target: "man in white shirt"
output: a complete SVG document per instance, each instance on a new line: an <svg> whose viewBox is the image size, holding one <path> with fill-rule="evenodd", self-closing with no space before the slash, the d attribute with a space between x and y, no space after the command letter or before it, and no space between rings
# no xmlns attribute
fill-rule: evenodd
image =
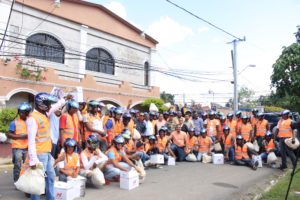
<svg viewBox="0 0 300 200"><path fill-rule="evenodd" d="M149 136L153 135L154 133L154 128L152 122L150 121L150 117L148 113L144 113L145 120L144 120L146 127L146 129L144 133L144 136L148 137Z"/></svg>

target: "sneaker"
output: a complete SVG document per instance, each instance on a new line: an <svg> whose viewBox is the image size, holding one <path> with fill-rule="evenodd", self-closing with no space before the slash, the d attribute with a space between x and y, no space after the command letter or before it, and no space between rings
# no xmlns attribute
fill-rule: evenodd
<svg viewBox="0 0 300 200"><path fill-rule="evenodd" d="M257 161L253 164L252 168L253 170L257 170L258 165L259 165L258 161Z"/></svg>
<svg viewBox="0 0 300 200"><path fill-rule="evenodd" d="M287 168L287 166L284 166L280 165L279 169L282 170L288 169Z"/></svg>

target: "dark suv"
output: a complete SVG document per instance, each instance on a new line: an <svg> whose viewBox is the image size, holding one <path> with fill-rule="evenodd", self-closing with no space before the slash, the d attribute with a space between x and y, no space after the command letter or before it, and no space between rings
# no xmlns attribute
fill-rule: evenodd
<svg viewBox="0 0 300 200"><path fill-rule="evenodd" d="M272 129L278 124L278 120L279 121L281 116L280 113L264 113L265 116L264 119L268 120L270 126L270 130L274 130Z"/></svg>

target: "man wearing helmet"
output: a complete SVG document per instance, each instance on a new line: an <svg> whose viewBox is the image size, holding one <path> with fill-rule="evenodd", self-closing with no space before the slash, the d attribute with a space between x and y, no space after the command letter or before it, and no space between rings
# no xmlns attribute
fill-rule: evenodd
<svg viewBox="0 0 300 200"><path fill-rule="evenodd" d="M238 127L237 133L238 135L242 135L243 139L247 142L251 141L253 137L253 129L251 125L248 120L248 116L244 115L242 117L242 125L241 123Z"/></svg>
<svg viewBox="0 0 300 200"><path fill-rule="evenodd" d="M254 164L252 161L249 157L249 150L247 144L244 143L244 140L242 136L241 135L237 135L236 140L235 152L234 155L235 159L235 163L236 165L247 166L251 167L254 170L256 170L258 166L258 162L257 160Z"/></svg>
<svg viewBox="0 0 300 200"><path fill-rule="evenodd" d="M28 142L27 137L28 139L27 131L26 120L30 113L32 109L31 105L25 102L22 102L18 107L18 114L16 118L12 121L10 123L9 130L8 135L7 133L8 138L12 139L12 161L14 165L13 172L13 177L15 183L19 178L22 164L26 161L25 160L28 146Z"/></svg>
<svg viewBox="0 0 300 200"><path fill-rule="evenodd" d="M205 120L204 124L204 128L206 128L208 136L213 140L213 142L215 141L217 136L217 132L219 128L219 122L216 118L215 120L215 113L212 109L208 114L208 118Z"/></svg>
<svg viewBox="0 0 300 200"><path fill-rule="evenodd" d="M282 163L280 167L281 170L283 170L287 168L287 156L289 156L292 162L293 166L297 165L296 164L296 157L294 153L285 143L285 139L290 138L294 141L296 137L297 133L297 131L293 125L293 121L289 118L290 111L289 110L285 110L280 114L282 114L282 118L279 121L277 127L278 127L275 134L275 139L278 138L279 140L279 145Z"/></svg>
<svg viewBox="0 0 300 200"><path fill-rule="evenodd" d="M235 114L235 120L238 128L240 125L241 123L242 125L242 118L241 120L242 112L238 110Z"/></svg>
<svg viewBox="0 0 300 200"><path fill-rule="evenodd" d="M258 120L258 115L257 117L258 111L259 110L255 108L253 109L252 110L252 114L250 118L250 122L253 128L255 126Z"/></svg>
<svg viewBox="0 0 300 200"><path fill-rule="evenodd" d="M223 147L224 155L224 159L227 161L234 161L234 154L235 140L234 136L230 133L230 129L226 124L223 128L223 132L224 134L221 138L222 143Z"/></svg>
<svg viewBox="0 0 300 200"><path fill-rule="evenodd" d="M276 145L277 145L273 138L273 134L269 131L267 131L265 135L264 140L262 142L263 146L262 149L262 153L260 155L263 161L266 162L267 162L267 158L269 153L274 152L275 154L276 149Z"/></svg>
<svg viewBox="0 0 300 200"><path fill-rule="evenodd" d="M86 147L80 154L81 167L80 174L81 175L87 178L89 182L91 182L95 187L99 187L106 183L105 182L105 181L102 182L96 181L104 177L103 172L105 170L108 159L106 155L99 149L99 140L97 136L97 135L92 134L87 137L86 142ZM90 177L95 176L98 178L93 179Z"/></svg>
<svg viewBox="0 0 300 200"><path fill-rule="evenodd" d="M266 132L270 130L270 128L267 120L265 119L264 118L264 113L260 112L256 115L257 117L257 121L254 128L254 132L255 138L257 141L260 148L261 149L263 145L262 146L262 142L266 134Z"/></svg>
<svg viewBox="0 0 300 200"><path fill-rule="evenodd" d="M198 140L197 142L197 137L195 137L195 129L193 128L189 128L188 131L187 140L187 144L185 148L185 153L186 155L190 154L194 154L194 157L196 157L196 147ZM188 157L186 157L187 162L188 161L192 161L193 160L188 160Z"/></svg>
<svg viewBox="0 0 300 200"><path fill-rule="evenodd" d="M237 133L236 134L237 125L237 121L233 119L233 115L232 113L228 113L227 116L226 125L227 123L227 125L230 129L230 135L231 133L234 138L235 138Z"/></svg>
<svg viewBox="0 0 300 200"><path fill-rule="evenodd" d="M62 148L65 143L65 141L67 138L71 138L75 140L79 147L80 149L81 147L81 138L80 125L79 120L77 114L79 107L79 103L74 100L69 100L66 105L67 112L63 114L60 118L60 124L59 122L60 130L60 137L61 137L60 141Z"/></svg>
<svg viewBox="0 0 300 200"><path fill-rule="evenodd" d="M125 141L122 135L117 135L113 140L113 144L110 148L106 153L107 156L109 160L108 162L110 163L106 168L104 172L105 178L109 180L119 180L120 174L121 171L125 171L127 172L132 168L130 167L134 168L139 172L141 172L139 168L133 164L127 156L123 148Z"/></svg>
<svg viewBox="0 0 300 200"><path fill-rule="evenodd" d="M204 154L210 155L211 153L213 142L211 138L207 136L207 130L204 128L200 130L200 136L198 138L198 150L197 161L201 161L203 157L203 153Z"/></svg>
<svg viewBox="0 0 300 200"><path fill-rule="evenodd" d="M66 100L62 99L56 104L51 107L51 104L57 102L57 98L47 93L39 93L35 96L35 100L34 102L35 106L34 110L28 118L26 122L28 135L28 148L29 166L33 169L35 169L38 163L42 163L47 176L46 177L46 199L54 199L54 180L55 174L53 166L53 158L51 155L51 150L52 146L50 125L49 116L64 105L65 101ZM31 199L39 199L39 195L31 195ZM69 95L66 98L67 101L73 97Z"/></svg>
<svg viewBox="0 0 300 200"><path fill-rule="evenodd" d="M116 136L120 134L124 128L122 121L123 109L120 107L119 107L115 109L114 112L113 125L114 123L113 130L114 136Z"/></svg>

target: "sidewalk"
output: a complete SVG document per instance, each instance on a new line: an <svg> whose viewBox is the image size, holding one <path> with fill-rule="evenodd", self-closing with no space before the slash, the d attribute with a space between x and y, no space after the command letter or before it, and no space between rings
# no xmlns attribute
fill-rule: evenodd
<svg viewBox="0 0 300 200"><path fill-rule="evenodd" d="M11 144L7 143L0 143L0 168L5 168L10 167L12 163L11 152Z"/></svg>

